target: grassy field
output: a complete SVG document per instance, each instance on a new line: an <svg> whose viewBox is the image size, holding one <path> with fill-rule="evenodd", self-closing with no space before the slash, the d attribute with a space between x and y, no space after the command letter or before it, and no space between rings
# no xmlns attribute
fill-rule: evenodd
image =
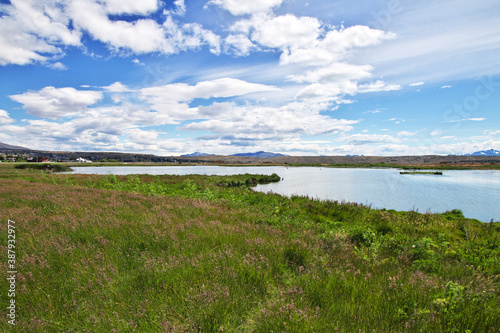
<svg viewBox="0 0 500 333"><path fill-rule="evenodd" d="M261 182L276 181L276 177L252 175L230 176L98 176L57 174L46 170L16 169L11 165L0 165L0 209L2 258L0 268L7 276L8 219L15 221L16 296L8 297L9 283L4 277L0 284L1 332L500 332L500 224L466 219L459 210L438 214L376 210L361 205L258 193L247 186ZM10 326L7 306L15 298L16 326Z"/></svg>

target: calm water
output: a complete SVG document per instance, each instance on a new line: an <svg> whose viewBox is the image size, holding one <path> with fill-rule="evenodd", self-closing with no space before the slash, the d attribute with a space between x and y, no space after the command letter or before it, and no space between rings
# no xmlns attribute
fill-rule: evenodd
<svg viewBox="0 0 500 333"><path fill-rule="evenodd" d="M416 210L420 212L442 212L453 209L461 209L465 216L487 222L491 220L500 221L500 171L469 171L443 170L443 176L427 175L400 175L397 169L324 168L312 167L229 167L207 166L158 166L136 167L73 167L75 173L90 174L103 174L112 173L117 175L138 174L171 174L182 175L193 174L216 175L229 175L249 173L268 174L276 173L285 179L278 183L259 185L253 189L264 192L272 192L287 195L302 195L314 198L363 203L373 207L400 210Z"/></svg>

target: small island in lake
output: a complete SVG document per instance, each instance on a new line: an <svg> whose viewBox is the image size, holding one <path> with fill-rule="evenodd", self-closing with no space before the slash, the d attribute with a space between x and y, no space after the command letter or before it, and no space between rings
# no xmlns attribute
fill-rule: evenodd
<svg viewBox="0 0 500 333"><path fill-rule="evenodd" d="M400 172L400 174L416 174L433 175L443 175L443 173L439 171L433 172L435 171L407 171L403 172Z"/></svg>

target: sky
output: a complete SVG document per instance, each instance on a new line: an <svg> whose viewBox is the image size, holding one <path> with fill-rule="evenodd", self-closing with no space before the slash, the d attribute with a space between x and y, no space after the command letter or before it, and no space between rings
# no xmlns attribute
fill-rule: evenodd
<svg viewBox="0 0 500 333"><path fill-rule="evenodd" d="M199 152L228 155L245 152L267 151L291 155L377 155L381 156L472 153L479 150L500 149L500 2L496 0L419 0L322 0L34 0L0 0L0 142L41 150L64 151L109 151L152 154L166 156Z"/></svg>

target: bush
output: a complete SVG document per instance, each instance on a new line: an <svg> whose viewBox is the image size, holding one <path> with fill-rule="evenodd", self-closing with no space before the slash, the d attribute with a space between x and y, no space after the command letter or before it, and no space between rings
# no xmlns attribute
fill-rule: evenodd
<svg viewBox="0 0 500 333"><path fill-rule="evenodd" d="M376 234L369 228L365 228L358 226L348 232L348 239L352 242L357 245L361 245L370 246L373 242L375 239Z"/></svg>
<svg viewBox="0 0 500 333"><path fill-rule="evenodd" d="M17 169L31 169L47 171L58 172L65 172L70 171L72 170L68 166L59 164L37 163L31 163L29 164L21 164L15 165L16 170Z"/></svg>

